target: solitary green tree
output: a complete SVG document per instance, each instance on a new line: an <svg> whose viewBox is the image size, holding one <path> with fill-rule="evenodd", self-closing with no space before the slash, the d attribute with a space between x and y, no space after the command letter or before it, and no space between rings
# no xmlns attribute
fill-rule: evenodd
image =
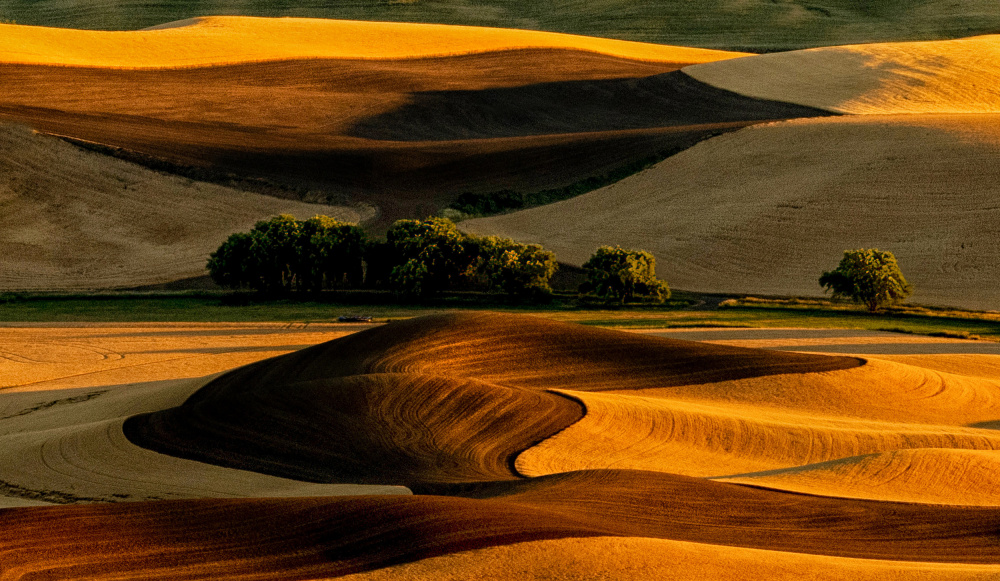
<svg viewBox="0 0 1000 581"><path fill-rule="evenodd" d="M670 297L670 290L666 282L655 278L655 257L647 251L624 249L620 247L603 246L599 248L583 266L588 278L580 287L580 292L584 294L592 294L610 301L624 303L640 299L662 302Z"/></svg>
<svg viewBox="0 0 1000 581"><path fill-rule="evenodd" d="M473 240L478 247L478 258L475 265L475 273L477 277L488 290L512 295L533 296L551 294L552 290L548 282L558 268L554 253L545 250L539 245L518 243L511 239L489 236Z"/></svg>
<svg viewBox="0 0 1000 581"><path fill-rule="evenodd" d="M891 252L873 249L846 250L837 268L832 271L824 272L819 280L819 284L832 293L832 297L849 299L866 306L870 312L874 312L885 306L902 301L912 294L912 287L906 280L900 270L895 257Z"/></svg>

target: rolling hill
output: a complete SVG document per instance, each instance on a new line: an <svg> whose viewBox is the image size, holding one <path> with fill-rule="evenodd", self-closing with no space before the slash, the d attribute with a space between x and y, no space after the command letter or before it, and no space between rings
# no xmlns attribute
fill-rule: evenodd
<svg viewBox="0 0 1000 581"><path fill-rule="evenodd" d="M201 180L274 185L267 193L328 204L368 204L376 208L367 225L379 232L399 218L425 216L441 209L463 192L530 191L564 187L645 160L676 154L646 173L562 204L464 225L472 233L494 233L545 244L567 263L580 264L599 243L645 247L659 255L667 279L679 288L717 292L816 294L818 274L834 265L843 249L878 245L896 252L917 288L916 301L980 308L995 307L991 276L994 157L995 68L996 36L932 42L853 45L757 56L520 30L293 18L206 17L141 31L110 32L3 25L0 118L87 143L88 147ZM117 279L75 281L65 272L61 288L116 285ZM796 118L809 119L748 130L759 123ZM864 121L828 117L867 112ZM969 117L927 117L958 112Z"/></svg>
<svg viewBox="0 0 1000 581"><path fill-rule="evenodd" d="M996 224L1000 117L993 115L911 115L893 116L868 115L799 120L758 126L708 140L618 183L563 202L506 215L461 222L464 230L479 234L497 234L542 244L568 263L581 265L598 246L607 244L643 248L657 256L659 274L675 287L709 292L814 295L822 294L817 281L822 272L835 268L845 249L875 247L894 252L905 275L916 289L911 301L992 310L1000 303L993 257L998 253Z"/></svg>
<svg viewBox="0 0 1000 581"><path fill-rule="evenodd" d="M712 47L769 49L868 41L948 38L1000 31L1000 16L993 1L719 0L628 4L610 0L548 8L521 2L253 3L17 0L0 8L0 46L0 120L29 125L0 127L1 289L87 289L153 284L202 273L206 255L229 234L273 213L328 214L382 229L394 219L436 212L462 192L559 188L642 159L671 157L618 183L557 204L461 224L467 231L539 242L577 266L601 243L652 249L672 286L701 291L816 295L818 276L851 247L878 246L895 252L920 302L995 309L1000 210L1000 101L997 36L931 42L855 45L756 55L521 30L370 21L422 19L573 31ZM929 341L911 336L872 356L886 336L743 338L705 332L702 342L573 325L512 313L450 313L351 330L341 326L274 333L237 328L0 329L0 579L526 579L982 579L999 578L1000 374L994 356L938 340L941 356L912 349ZM204 12L353 17L367 21L202 17ZM153 29L115 32L24 26L31 23Z"/></svg>
<svg viewBox="0 0 1000 581"><path fill-rule="evenodd" d="M499 28L300 18L267 18L209 16L165 23L140 31L99 31L2 24L3 38L0 50L6 63L153 69L296 59L405 60L526 49L564 49L586 51L625 59L688 64L738 56L721 51L659 45L583 36Z"/></svg>
<svg viewBox="0 0 1000 581"><path fill-rule="evenodd" d="M857 359L764 352L717 346L697 346L668 340L568 326L529 317L459 314L420 318L364 332L240 369L216 380L178 406L127 420L124 430L130 441L161 453L315 482L405 482L409 487L437 483L514 479L513 459L518 452L578 421L585 411L575 398L547 391L555 388L588 389L639 388L781 373L802 369L836 369L858 366ZM543 352L551 353L530 366L525 363ZM610 375L619 377L618 383L593 380Z"/></svg>
<svg viewBox="0 0 1000 581"><path fill-rule="evenodd" d="M0 513L0 526L11 533L5 566L20 575L42 574L106 579L122 574L177 580L193 574L221 579L305 579L328 578L434 557L528 541L606 537L667 540L736 550L719 550L724 569L731 554L747 559L742 549L765 549L777 553L771 563L800 553L863 560L870 572L885 572L885 561L916 561L925 574L952 563L952 572L996 573L994 529L1000 522L1000 509L983 507L942 507L897 503L876 503L797 495L682 477L621 470L572 473L535 481L502 492L498 497L475 499L437 496L337 498L198 500L8 510ZM85 542L80 527L107 531L102 540ZM555 562L574 558L563 548ZM119 554L114 564L108 564L107 554ZM43 550L57 542L60 552ZM704 572L686 567L688 575Z"/></svg>
<svg viewBox="0 0 1000 581"><path fill-rule="evenodd" d="M745 54L528 31L433 25L322 20L213 17L195 19L145 31L109 32L1 25L0 62L6 63L0 85L0 119L26 124L37 130L80 140L101 151L197 179L223 183L258 178L280 186L279 195L312 201L371 203L380 209L372 227L385 228L397 218L423 216L443 208L461 193L560 188L647 159L682 150L705 138L761 121L828 114L818 109L744 97L712 88L673 71L686 66Z"/></svg>
<svg viewBox="0 0 1000 581"><path fill-rule="evenodd" d="M825 575L865 579L988 578L1000 572L995 546L1000 500L981 484L996 479L997 431L969 426L997 416L1000 384L991 374L960 376L885 360L751 349L576 326L521 315L468 313L427 316L373 328L212 377L106 388L88 398L72 398L83 390L0 394L0 530L5 578L313 579L464 578L474 573L509 578L586 575L651 579L669 567L681 578ZM777 468L746 475L718 471L761 463Z"/></svg>
<svg viewBox="0 0 1000 581"><path fill-rule="evenodd" d="M948 41L868 44L832 47L758 56L717 65L687 67L685 73L712 86L763 99L777 99L846 114L999 113L1000 109L1000 64L1000 35L991 35Z"/></svg>
<svg viewBox="0 0 1000 581"><path fill-rule="evenodd" d="M659 258L662 276L679 288L713 292L819 295L818 276L836 265L844 250L871 246L893 251L916 291L912 301L993 310L1000 301L994 280L996 190L1000 96L995 87L1000 74L995 57L999 36L984 36L950 41L871 44L821 48L762 55L686 67L679 72L715 88L759 99L773 99L836 113L841 117L803 119L757 126L705 141L641 173L589 194L557 204L503 216L464 222L462 228L474 233L503 235L543 244L568 263L580 265L601 244L646 248Z"/></svg>
<svg viewBox="0 0 1000 581"><path fill-rule="evenodd" d="M952 38L1000 31L1000 18L991 0L889 0L876 3L860 3L849 0L741 0L712 0L694 3L681 0L626 2L619 0L578 1L545 6L521 0L484 0L472 4L458 0L376 3L348 0L332 3L315 0L255 2L172 0L153 3L128 0L111 3L104 0L13 0L0 9L0 18L23 24L96 29L137 29L176 20L212 14L331 18L386 21L425 22L544 30L667 44L758 50L774 50L849 43Z"/></svg>
<svg viewBox="0 0 1000 581"><path fill-rule="evenodd" d="M0 196L5 210L0 220L0 289L15 290L87 289L146 285L203 275L207 258L231 232L248 229L257 221L279 213L292 213L301 217L326 214L355 222L371 216L371 209L310 204L267 196L168 175L127 162L80 149L51 137L38 135L23 127L0 127Z"/></svg>

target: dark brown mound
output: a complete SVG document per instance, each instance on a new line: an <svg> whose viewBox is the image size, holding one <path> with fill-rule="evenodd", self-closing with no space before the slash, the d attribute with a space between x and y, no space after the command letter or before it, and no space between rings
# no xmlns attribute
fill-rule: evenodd
<svg viewBox="0 0 1000 581"><path fill-rule="evenodd" d="M516 479L511 463L516 454L579 420L584 412L579 404L544 389L599 390L657 388L777 374L844 369L861 365L857 359L718 346L559 323L529 316L482 313L464 313L423 317L389 324L235 370L206 385L181 406L128 419L124 433L135 444L159 452L211 463L304 480L404 484Z"/></svg>
<svg viewBox="0 0 1000 581"><path fill-rule="evenodd" d="M395 497L193 500L0 510L0 553L4 573L19 578L300 579L340 575L465 550L532 540L602 535L660 538L741 547L849 557L931 562L1000 563L1000 508L952 507L830 499L763 490L664 474L632 471L589 471L536 479L519 485L506 496L488 499L453 498L432 496Z"/></svg>
<svg viewBox="0 0 1000 581"><path fill-rule="evenodd" d="M762 120L827 114L798 106L754 100L703 85L682 74L660 75L681 67L684 63L647 63L579 51L547 49L510 51L466 56L388 61L317 59L151 71L19 65L0 66L0 119L28 124L39 130L95 142L168 161L193 175L218 178L225 173L261 177L306 190L352 196L383 205L383 220L438 208L463 191L530 190L559 187L662 152L683 149L711 135Z"/></svg>
<svg viewBox="0 0 1000 581"><path fill-rule="evenodd" d="M411 373L361 375L286 382L263 376L260 381L222 377L179 408L129 419L124 432L135 443L164 453L301 480L368 483L391 482L404 484L515 479L512 469L514 455L582 418L582 405L554 394L493 385L469 379Z"/></svg>

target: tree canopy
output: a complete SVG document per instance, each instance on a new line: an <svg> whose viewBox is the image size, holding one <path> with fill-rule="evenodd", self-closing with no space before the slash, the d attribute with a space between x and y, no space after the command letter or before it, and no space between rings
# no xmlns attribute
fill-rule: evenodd
<svg viewBox="0 0 1000 581"><path fill-rule="evenodd" d="M358 225L338 221L327 216L316 216L306 221L300 221L289 215L280 215L267 220L258 222L249 233L234 233L210 256L207 265L211 278L220 286L272 293L286 293L292 290L319 290L326 287L360 284L362 280L365 233Z"/></svg>
<svg viewBox="0 0 1000 581"><path fill-rule="evenodd" d="M624 303L640 299L662 302L670 297L670 290L666 282L656 278L654 256L647 251L626 249L620 247L602 246L583 265L588 279L580 287L580 293L594 295L609 301Z"/></svg>
<svg viewBox="0 0 1000 581"><path fill-rule="evenodd" d="M309 219L302 224L299 238L298 259L302 287L308 290L316 291L326 288L360 287L364 280L364 267L367 236L359 226L320 215Z"/></svg>
<svg viewBox="0 0 1000 581"><path fill-rule="evenodd" d="M478 246L478 260L475 266L476 272L489 291L515 295L546 295L552 292L549 281L556 271L558 266L554 253L545 250L539 245L518 243L511 239L489 236L473 240Z"/></svg>
<svg viewBox="0 0 1000 581"><path fill-rule="evenodd" d="M390 285L400 292L416 295L429 295L455 288L467 277L476 257L474 248L450 219L433 217L425 220L400 220L394 223L387 233L387 241L393 252L395 265L390 272Z"/></svg>
<svg viewBox="0 0 1000 581"><path fill-rule="evenodd" d="M465 235L449 219L434 217L423 220L399 220L387 231L386 241L370 240L360 226L320 215L302 222L287 214L257 223L251 231L231 235L210 257L207 265L212 278L218 285L236 289L250 289L272 294L342 288L388 288L402 294L427 297L444 291L468 289L522 296L534 296L551 293L549 281L557 266L554 254L536 245L521 244L509 239L494 237L479 238Z"/></svg>
<svg viewBox="0 0 1000 581"><path fill-rule="evenodd" d="M902 301L912 294L912 287L905 279L892 252L873 249L846 250L837 268L823 273L818 283L831 293L834 298L848 299L866 306L872 313L883 307Z"/></svg>

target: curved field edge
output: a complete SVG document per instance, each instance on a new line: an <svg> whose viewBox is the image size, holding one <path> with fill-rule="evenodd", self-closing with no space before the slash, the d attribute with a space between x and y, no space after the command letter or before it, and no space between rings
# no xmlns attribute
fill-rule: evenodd
<svg viewBox="0 0 1000 581"><path fill-rule="evenodd" d="M193 498L328 496L367 494L409 494L408 489L398 486L369 486L350 483L336 484L313 484L193 461L157 453L132 444L125 439L121 425L125 418L138 413L177 405L210 381L212 377L172 380L85 390L62 390L2 395L0 413L0 496L59 504L132 501Z"/></svg>
<svg viewBox="0 0 1000 581"><path fill-rule="evenodd" d="M816 296L823 291L816 281L821 273L835 266L846 248L873 247L892 250L915 290L913 302L977 309L993 309L1000 297L992 284L996 241L993 230L1000 152L997 114L975 115L927 115L845 116L794 120L754 126L709 139L617 183L568 200L502 216L462 221L462 230L479 235L500 235L545 246L569 264L581 265L598 246L606 244L645 249L656 255L661 276L674 287L717 293ZM963 223L961 230L947 227L948 223Z"/></svg>
<svg viewBox="0 0 1000 581"><path fill-rule="evenodd" d="M25 24L98 29L136 29L208 14L333 18L387 21L421 22L544 30L649 42L722 48L745 47L740 50L781 50L831 44L948 38L993 32L1000 28L1000 22L992 0L960 0L947 4L932 2L916 4L907 0L889 0L873 5L840 0L796 0L777 2L765 0L711 0L695 3L680 0L652 1L597 0L586 4L568 3L553 6L524 1L483 0L473 9L463 0L442 0L431 3L417 2L374 3L361 0L343 0L333 4L318 0L275 0L262 4L209 1L198 2L178 1L150 3L139 0L122 0L111 3L101 0L10 0L0 10L0 18Z"/></svg>
<svg viewBox="0 0 1000 581"><path fill-rule="evenodd" d="M851 369L861 364L856 358L771 352L694 343L564 324L524 315L485 313L455 313L416 318L378 327L235 370L216 379L175 407L129 418L124 427L127 438L135 444L165 454L314 482L353 482L409 485L517 479L510 459L579 420L584 411L573 399L548 392L555 388L603 390L706 384L726 379L760 377L805 370Z"/></svg>
<svg viewBox="0 0 1000 581"><path fill-rule="evenodd" d="M695 65L685 68L685 72L699 81L744 95L765 99L777 99L845 114L967 114L1000 112L1000 64L1000 34L944 41L873 44L829 47L764 55L722 63Z"/></svg>
<svg viewBox="0 0 1000 581"><path fill-rule="evenodd" d="M992 485L1000 475L1000 452L993 450L970 450L926 448L893 451L850 457L813 464L764 472L717 477L712 480L787 491L835 497L901 502L971 506L1000 506L1000 495Z"/></svg>
<svg viewBox="0 0 1000 581"><path fill-rule="evenodd" d="M34 27L0 23L0 62L12 63L123 68L162 68L308 58L379 59L408 59L473 54L525 48L566 48L646 61L695 63L747 55L743 53L658 45L563 34L498 28L297 18L268 19L264 18L215 16L193 19L180 26L138 31L112 32Z"/></svg>
<svg viewBox="0 0 1000 581"><path fill-rule="evenodd" d="M649 538L808 555L902 561L920 563L998 565L994 533L1000 521L999 509L979 507L950 507L822 498L654 473L631 471L590 471L507 483L481 498L435 496L271 499L216 499L8 509L0 511L0 526L10 533L0 543L6 567L35 572L73 564L76 573L95 579L112 573L143 577L156 570L158 578L190 577L192 572L221 579L243 578L252 571L256 578L306 579L355 573L456 552L549 539L606 537L611 536ZM97 528L108 533L97 539L80 531ZM40 550L57 542L60 552Z"/></svg>
<svg viewBox="0 0 1000 581"><path fill-rule="evenodd" d="M570 399L546 393L494 385L475 380L411 373L353 375L341 378L283 383L271 388L245 384L246 375L224 376L179 407L129 418L122 427L128 440L137 446L167 455L305 481L404 485L413 488L426 483L508 480L520 477L512 469L515 454L578 420L583 411ZM259 429L268 425L282 427L275 433Z"/></svg>
<svg viewBox="0 0 1000 581"><path fill-rule="evenodd" d="M1000 438L991 430L970 428L873 421L818 416L740 405L700 404L660 398L648 398L615 394L577 394L587 406L587 415L574 425L523 453L517 458L517 467L524 475L535 476L575 470L617 468L644 470L703 477L782 469L865 454L889 452L909 448L943 448L990 451L1000 450ZM949 466L970 468L967 462L921 468L911 479L918 482L923 474L929 482ZM987 481L996 475L995 466L979 464L975 473L984 474ZM919 482L906 484L902 480L897 483L903 489L920 486ZM970 481L981 482L984 477L969 473ZM957 493L949 498L960 505L962 496Z"/></svg>

